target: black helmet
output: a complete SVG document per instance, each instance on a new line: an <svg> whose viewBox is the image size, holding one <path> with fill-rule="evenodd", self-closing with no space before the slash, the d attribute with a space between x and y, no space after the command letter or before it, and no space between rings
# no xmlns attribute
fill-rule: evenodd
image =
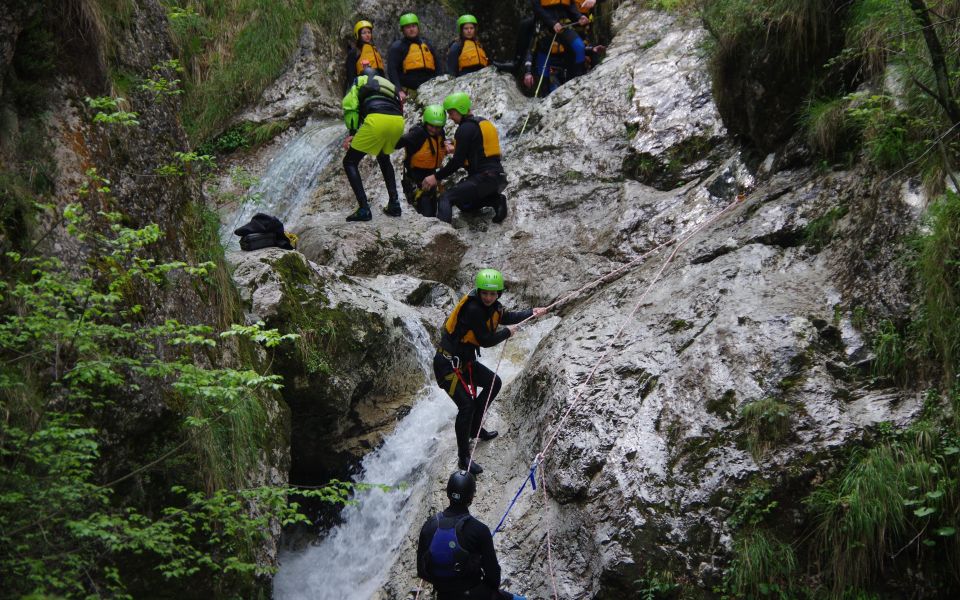
<svg viewBox="0 0 960 600"><path fill-rule="evenodd" d="M447 496L451 503L467 506L472 502L476 491L476 481L473 475L464 470L458 470L451 475L448 481L446 490Z"/></svg>

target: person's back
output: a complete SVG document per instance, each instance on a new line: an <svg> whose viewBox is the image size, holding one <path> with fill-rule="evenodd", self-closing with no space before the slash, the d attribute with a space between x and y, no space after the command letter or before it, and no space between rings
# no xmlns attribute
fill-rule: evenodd
<svg viewBox="0 0 960 600"><path fill-rule="evenodd" d="M438 600L463 600L473 598L488 600L496 598L504 600L525 600L520 596L500 590L501 571L493 544L492 535L489 528L470 514L468 509L476 492L476 482L474 476L465 471L456 471L450 477L447 484L447 494L450 504L445 510L430 518L422 526L418 542L417 557L417 575L434 586Z"/></svg>

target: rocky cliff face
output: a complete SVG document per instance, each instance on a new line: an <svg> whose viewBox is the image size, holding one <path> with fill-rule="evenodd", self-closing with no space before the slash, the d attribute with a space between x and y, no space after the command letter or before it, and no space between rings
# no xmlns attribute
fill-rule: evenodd
<svg viewBox="0 0 960 600"><path fill-rule="evenodd" d="M336 161L325 171L314 199L289 226L304 239L300 250L310 259L350 274L387 275L404 272L464 289L477 267L501 267L512 292L533 305L549 302L633 260L638 263L620 276L576 296L560 308L561 321L540 343L517 382L506 389L494 416L502 437L476 455L485 468L474 513L491 526L497 522L564 411L572 411L542 464L547 494L524 492L496 542L511 587L534 597L553 596L546 563L548 530L559 598L623 598L638 594L638 582L652 572L669 569L706 590L716 583L731 546L730 514L737 498L754 481L768 482L782 506L784 527L789 527L802 491L831 468L833 456L877 422L907 423L921 406L918 398L869 385L863 373L872 356L852 317L852 306L903 307L902 272L884 257L896 251L888 241L916 226L917 213L898 190L863 190L861 173L788 169L792 156L744 157L728 138L711 95L700 46L706 34L694 25L625 1L613 16L615 36L607 57L595 70L540 101L523 97L508 76L488 70L453 81L445 77L426 84L406 109L408 124L416 121L422 107L457 89L470 93L476 114L492 119L500 131L509 179L510 215L504 225L491 224L488 215L457 215L452 227L410 213L394 220L377 213L370 224L343 223L354 202ZM412 553L418 518L398 551L392 577L378 597L401 598L415 585ZM777 406L782 432L760 431L744 414L764 402ZM453 463L430 467L436 491L419 516L443 505L442 484ZM370 163L363 174L372 201L386 201L378 170ZM730 209L676 249L676 243L639 260L645 253L704 224L726 208Z"/></svg>

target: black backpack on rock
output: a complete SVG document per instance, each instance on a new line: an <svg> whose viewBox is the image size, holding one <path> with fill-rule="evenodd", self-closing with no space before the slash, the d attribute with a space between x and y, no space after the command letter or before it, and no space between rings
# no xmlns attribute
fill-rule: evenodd
<svg viewBox="0 0 960 600"><path fill-rule="evenodd" d="M248 223L236 229L234 233L240 237L240 246L243 251L250 251L270 247L278 247L284 249L292 250L293 246L284 231L284 227L281 221L275 217L261 213L256 213Z"/></svg>

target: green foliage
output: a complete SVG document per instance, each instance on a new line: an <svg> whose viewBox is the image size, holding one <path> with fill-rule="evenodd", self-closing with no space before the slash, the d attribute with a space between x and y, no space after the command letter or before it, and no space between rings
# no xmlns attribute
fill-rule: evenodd
<svg viewBox="0 0 960 600"><path fill-rule="evenodd" d="M213 3L202 0L167 0L166 4L172 34L186 72L183 114L185 127L194 143L206 139L221 129L239 108L252 101L279 75L296 47L303 24L310 23L322 27L337 27L348 18L352 3L347 0L294 0L279 3L268 0L240 0L228 3Z"/></svg>
<svg viewBox="0 0 960 600"><path fill-rule="evenodd" d="M287 129L290 124L286 121L274 121L262 123L255 123L246 121L232 127L218 136L199 145L198 152L209 154L227 154L237 150L257 146L272 139Z"/></svg>
<svg viewBox="0 0 960 600"><path fill-rule="evenodd" d="M121 105L128 102L123 98L100 97L96 98L86 97L85 100L89 107L96 111L92 122L103 124L115 124L127 127L139 125L138 116L137 112L129 112L121 109Z"/></svg>
<svg viewBox="0 0 960 600"><path fill-rule="evenodd" d="M751 529L736 536L734 543L734 558L724 574L724 597L752 599L769 598L788 600L796 598L793 582L797 565L796 557L791 546L780 541L767 531Z"/></svg>
<svg viewBox="0 0 960 600"><path fill-rule="evenodd" d="M741 417L743 418L746 436L746 447L755 458L759 458L775 445L785 439L790 432L793 410L791 406L771 397L747 403L741 409Z"/></svg>
<svg viewBox="0 0 960 600"><path fill-rule="evenodd" d="M922 289L922 307L917 323L921 338L920 342L933 362L939 366L945 378L947 386L952 386L957 374L960 360L960 195L949 191L930 206L928 215L929 223L928 233L916 241L917 255L914 267Z"/></svg>
<svg viewBox="0 0 960 600"><path fill-rule="evenodd" d="M957 572L960 546L957 542L956 529L960 512L960 440L955 430L935 421L921 421L903 432L890 431L876 446L856 453L844 471L815 490L805 502L816 524L815 545L819 563L829 577L837 596L845 590L862 588L876 577L889 575L889 563L902 554L916 557L925 567L923 577L937 580L941 573Z"/></svg>
<svg viewBox="0 0 960 600"><path fill-rule="evenodd" d="M875 356L872 367L874 377L889 377L895 382L902 385L914 380L915 372L915 367L910 359L909 343L892 322L885 318L878 325L872 337L873 351Z"/></svg>
<svg viewBox="0 0 960 600"><path fill-rule="evenodd" d="M728 526L735 530L745 527L757 527L780 505L777 501L767 499L771 490L770 485L762 481L757 481L750 485L745 491L736 507L727 521Z"/></svg>
<svg viewBox="0 0 960 600"><path fill-rule="evenodd" d="M179 87L181 83L181 79L171 79L178 73L182 73L184 69L180 64L179 59L170 59L151 67L151 74L139 84L139 89L154 94L154 98L157 102L164 97L169 96L174 96L182 94L183 90Z"/></svg>
<svg viewBox="0 0 960 600"><path fill-rule="evenodd" d="M279 388L278 377L245 370L200 366L192 357L219 345L221 339L242 336L271 348L296 338L257 326L236 325L218 335L210 326L184 324L170 319L153 325L143 319L144 307L130 301L131 290L164 287L170 277L206 277L213 265L155 261L146 251L163 236L155 224L134 230L123 225L121 215L113 213L89 214L72 204L61 215L72 235L91 249L89 262L67 266L58 259L9 254L15 278L0 282L0 300L8 310L0 323L0 409L6 417L0 440L0 568L7 593L82 597L92 592L123 597L131 575L125 568L126 555L149 556L150 565L164 578L181 578L203 573L217 578L261 572L250 552L269 536L269 523L302 521L296 506L288 504L286 488L229 489L240 485L256 457L265 426L263 392ZM183 441L159 456L143 455L144 465L110 483L98 483L102 471L101 439L108 435L96 416L119 408L119 404L145 386L166 391L170 409L181 417ZM183 485L172 488L176 500L156 514L147 514L118 502L113 486L191 448L209 476L204 491L188 491ZM305 494L344 502L348 486L340 485Z"/></svg>
<svg viewBox="0 0 960 600"><path fill-rule="evenodd" d="M825 247L831 240L834 236L837 223L847 214L848 210L846 205L833 206L821 216L810 221L805 228L804 233L805 244L809 246L813 251L818 251Z"/></svg>
<svg viewBox="0 0 960 600"><path fill-rule="evenodd" d="M673 573L669 571L654 572L648 568L645 576L634 581L635 591L637 595L633 597L643 600L656 600L673 597L674 594L680 587Z"/></svg>
<svg viewBox="0 0 960 600"><path fill-rule="evenodd" d="M836 159L845 151L852 147L855 136L855 130L850 122L847 112L849 100L844 97L824 100L814 100L807 103L801 117L801 121L806 131L807 143L815 152L831 161Z"/></svg>

